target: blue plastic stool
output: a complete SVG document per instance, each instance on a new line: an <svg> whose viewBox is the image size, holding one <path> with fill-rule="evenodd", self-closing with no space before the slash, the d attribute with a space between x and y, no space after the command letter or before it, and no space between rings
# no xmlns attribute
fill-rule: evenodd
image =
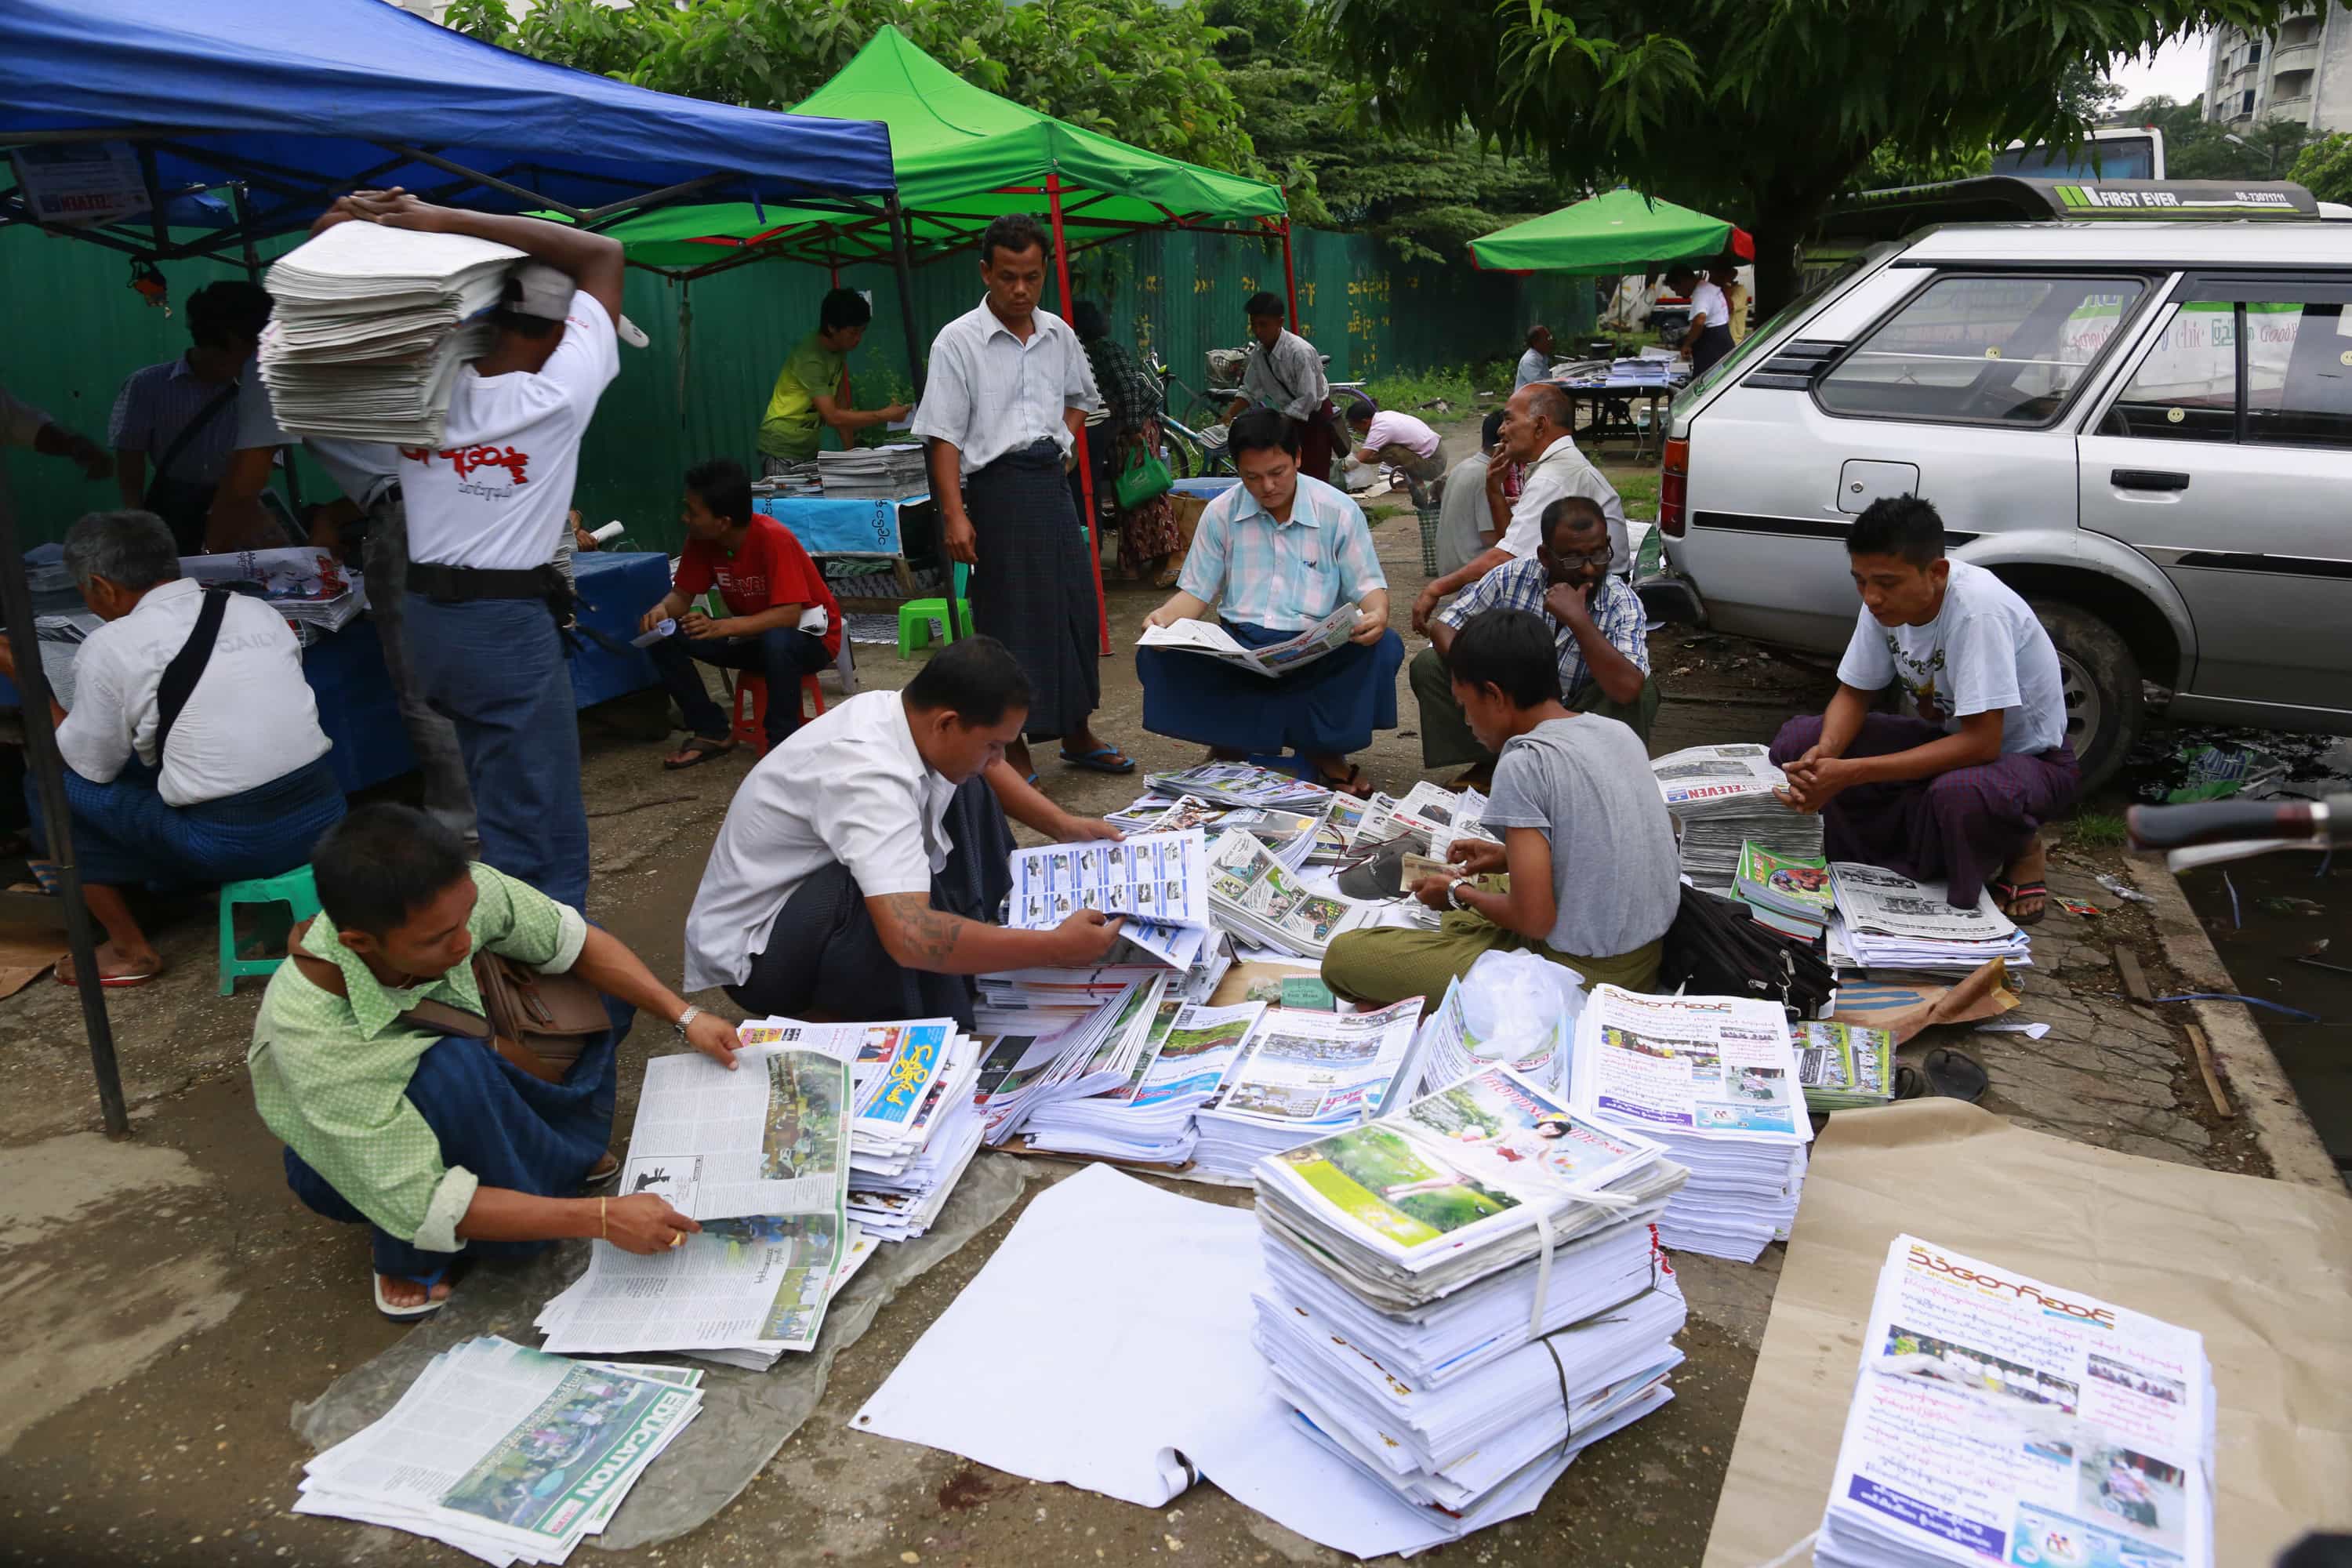
<svg viewBox="0 0 2352 1568"><path fill-rule="evenodd" d="M228 882L219 891L219 994L232 995L238 976L273 974L284 960L282 956L259 959L242 959L237 955L234 912L237 906L284 904L289 908L289 927L321 912L310 866L307 864L275 877Z"/></svg>

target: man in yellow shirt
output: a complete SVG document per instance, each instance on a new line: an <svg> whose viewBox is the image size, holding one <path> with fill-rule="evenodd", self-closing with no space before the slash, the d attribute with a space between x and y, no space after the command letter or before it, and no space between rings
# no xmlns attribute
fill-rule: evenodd
<svg viewBox="0 0 2352 1568"><path fill-rule="evenodd" d="M856 432L875 425L906 419L910 405L897 403L877 410L858 410L850 405L842 386L848 354L858 346L871 320L871 307L858 291L835 288L822 301L818 330L804 337L787 358L776 380L760 429L758 444L768 478L787 468L814 461L824 427L835 429L845 447L855 443Z"/></svg>

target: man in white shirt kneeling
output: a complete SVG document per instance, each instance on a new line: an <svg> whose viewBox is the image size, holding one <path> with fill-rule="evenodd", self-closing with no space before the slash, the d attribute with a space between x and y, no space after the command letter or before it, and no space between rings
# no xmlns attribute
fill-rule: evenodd
<svg viewBox="0 0 2352 1568"><path fill-rule="evenodd" d="M721 986L748 1013L846 1022L953 1016L967 1029L973 1024L971 975L1043 965L1084 967L1100 961L1118 942L1119 918L1079 910L1052 931L1012 931L993 923L1011 885L1008 815L1056 841L1118 838L1108 823L1063 812L1003 759L1029 717L1030 684L1014 657L995 638L973 635L940 650L903 691L866 691L835 706L771 750L739 786L710 855L686 924L686 992Z"/></svg>
<svg viewBox="0 0 2352 1568"><path fill-rule="evenodd" d="M102 984L113 988L144 984L161 973L161 959L126 904L126 888L183 889L278 875L307 863L314 841L346 812L291 628L266 602L183 579L172 531L152 512L119 511L85 515L66 535L62 557L89 609L105 621L78 648L71 711L51 700L70 815L72 849L88 907L109 938L96 952ZM38 793L27 789L36 843L48 844ZM0 672L16 676L10 645L0 639ZM58 964L58 979L71 981L69 961Z"/></svg>

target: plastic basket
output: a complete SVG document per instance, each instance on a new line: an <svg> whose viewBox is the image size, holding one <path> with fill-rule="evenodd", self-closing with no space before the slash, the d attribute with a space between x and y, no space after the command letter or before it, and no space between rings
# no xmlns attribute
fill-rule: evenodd
<svg viewBox="0 0 2352 1568"><path fill-rule="evenodd" d="M1438 545L1442 510L1438 507L1416 508L1420 530L1423 569L1427 577L1434 578L1438 574Z"/></svg>

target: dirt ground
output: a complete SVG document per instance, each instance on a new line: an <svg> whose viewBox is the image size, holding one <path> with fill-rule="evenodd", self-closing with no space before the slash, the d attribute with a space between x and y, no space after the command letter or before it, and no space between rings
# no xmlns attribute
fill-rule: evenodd
<svg viewBox="0 0 2352 1568"><path fill-rule="evenodd" d="M400 1337L371 1309L364 1236L311 1215L286 1191L278 1150L254 1115L241 1063L261 983L215 994L210 906L191 904L157 927L169 978L110 999L135 1137L117 1145L101 1135L73 994L45 981L0 1004L0 1047L16 1090L0 1102L0 1287L13 1341L0 1380L0 1561L37 1563L467 1562L436 1543L288 1512L308 1452L289 1427L289 1409ZM945 1454L847 1431L849 1416L985 1260L1018 1209L908 1289L837 1363L824 1403L747 1492L698 1532L627 1559L681 1564L1105 1563L1340 1562L1203 1485L1159 1512L1003 1475ZM1535 1515L1431 1554L1439 1562L1529 1567L1570 1560L1674 1568L1700 1558L1780 1265L1777 1247L1754 1268L1680 1259L1692 1315L1671 1406L1583 1455ZM595 859L592 911L665 975L679 973L682 918L745 756L672 775L656 765L664 719L650 700L628 700L586 716L583 747ZM2260 1168L2257 1155L2199 1125L2194 1089L2152 1017L2113 1076L2133 1079L2128 1124L2105 1113L2097 1042L2134 1011L2097 1000L2109 945L2142 945L2124 912L2108 928L2057 931L2068 956L2027 988L2057 1009L2051 1041L1975 1035L1995 1075L1995 1107L2098 1142L2151 1131L2168 1155L2231 1169ZM1821 700L1822 675L1731 641L1665 629L1652 643L1667 700L1653 749L1769 737L1784 716ZM1145 585L1112 584L1099 731L1152 769L1194 761L1197 749L1144 734L1131 654L1133 629L1161 595ZM1422 773L1411 693L1364 762L1383 786L1400 792ZM1043 785L1066 805L1098 813L1130 800L1140 784L1045 763ZM1422 581L1417 533L1407 511L1384 517L1375 533L1402 612ZM667 1028L640 1026L624 1051L620 1127L625 1129L645 1056L673 1048ZM859 649L867 686L900 685L915 669L885 648ZM2079 1078L2034 1077L2068 1038L2080 1043ZM2091 861L2061 858L2069 886L2090 886ZM1244 1194L1184 1186L1207 1202L1245 1201ZM1076 1167L1041 1162L1054 1180Z"/></svg>

